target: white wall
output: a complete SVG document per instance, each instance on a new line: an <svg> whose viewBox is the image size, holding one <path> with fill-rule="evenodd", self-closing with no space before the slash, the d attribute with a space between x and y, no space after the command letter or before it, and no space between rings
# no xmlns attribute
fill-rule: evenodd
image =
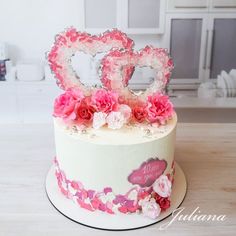
<svg viewBox="0 0 236 236"><path fill-rule="evenodd" d="M77 27L79 24L80 18L78 9L79 5L77 0L0 0L0 20L1 24L0 31L0 41L3 41L9 44L10 56L14 63L20 60L34 59L45 60L45 52L49 51L54 40L54 36L59 32L64 30L67 27L72 26ZM136 40L136 48L140 48L147 44L152 44L158 46L158 41L157 43L158 36L147 36L130 36Z"/></svg>
<svg viewBox="0 0 236 236"><path fill-rule="evenodd" d="M9 44L10 56L15 63L18 60L31 58L44 60L45 56L45 52L49 50L53 42L55 34L61 31L66 27L77 24L79 20L79 17L77 13L78 5L76 0L4 0L0 0L0 10L1 8L0 19L1 24L0 33L0 41L4 41Z"/></svg>

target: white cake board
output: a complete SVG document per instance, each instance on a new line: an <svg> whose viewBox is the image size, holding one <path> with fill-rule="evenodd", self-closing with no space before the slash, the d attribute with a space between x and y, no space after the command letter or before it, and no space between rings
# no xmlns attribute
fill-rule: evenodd
<svg viewBox="0 0 236 236"><path fill-rule="evenodd" d="M186 179L184 173L180 167L176 162L175 164L175 171L174 183L172 191L171 200L171 207L161 214L156 220L152 220L140 214L119 214L113 215L109 214L99 211L91 212L82 208L75 204L72 200L68 199L61 193L57 184L57 180L55 175L54 166L52 166L47 175L46 180L46 189L47 195L50 201L57 210L64 215L70 219L76 222L86 226L98 229L109 230L128 230L140 228L152 225L162 220L171 215L174 210L179 207L183 200L185 196L187 188L187 184Z"/></svg>

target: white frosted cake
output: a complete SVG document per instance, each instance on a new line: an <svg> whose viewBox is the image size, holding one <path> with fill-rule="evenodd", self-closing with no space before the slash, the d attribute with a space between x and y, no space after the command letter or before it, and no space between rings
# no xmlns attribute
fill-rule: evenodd
<svg viewBox="0 0 236 236"><path fill-rule="evenodd" d="M56 98L54 106L54 121L56 152L55 164L57 181L61 192L70 200L75 202L75 207L79 207L92 211L101 211L105 214L124 214L128 213L139 214L155 219L164 211L170 207L170 199L174 175L174 152L177 117L170 101L163 91L168 81L173 64L165 50L148 46L138 52L133 51L133 41L120 31L115 30L107 32L99 36L92 36L88 34L78 32L74 29L69 29L57 36L55 44L48 56L51 68L55 74L61 87L65 92ZM70 57L77 51L83 51L89 54L94 55L105 50L108 54L101 60L100 73L103 87L87 87L82 84L70 65ZM135 93L128 89L128 82L136 66L146 66L155 69L156 77L150 88L143 92Z"/></svg>

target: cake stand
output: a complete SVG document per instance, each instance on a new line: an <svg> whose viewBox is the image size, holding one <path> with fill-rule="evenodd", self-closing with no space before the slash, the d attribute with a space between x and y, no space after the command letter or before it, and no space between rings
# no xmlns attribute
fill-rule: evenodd
<svg viewBox="0 0 236 236"><path fill-rule="evenodd" d="M171 215L174 210L178 208L183 201L186 193L187 188L187 184L185 176L183 171L179 165L175 162L175 177L172 191L171 200L171 207L165 211L161 213L157 219L153 220L143 216L142 214L117 214L113 215L109 214L99 211L91 212L82 208L75 204L72 200L68 199L61 193L57 184L57 180L54 171L54 166L51 167L47 175L46 180L46 191L48 198L54 207L62 214L68 218L80 224L90 227L98 229L119 231L122 230L129 230L141 228L152 225L162 220Z"/></svg>

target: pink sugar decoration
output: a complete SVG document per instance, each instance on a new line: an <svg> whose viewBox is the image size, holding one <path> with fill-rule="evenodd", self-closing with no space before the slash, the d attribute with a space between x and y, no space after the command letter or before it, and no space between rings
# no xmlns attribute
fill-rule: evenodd
<svg viewBox="0 0 236 236"><path fill-rule="evenodd" d="M60 170L58 162L56 158L54 161L56 170L55 172L57 179L59 188L63 195L70 199L74 199L78 204L81 207L90 211L100 210L106 212L110 214L114 214L113 210L115 206L114 205L120 204L120 208L119 206L118 209L121 213L133 213L142 208L138 204L139 200L141 200L151 195L155 194L152 187L148 188L139 188L135 187L131 189L124 195L120 194L114 195L115 199L111 202L107 199L104 204L98 197L104 198L108 193L112 192L112 187L105 187L102 192L97 192L93 190L85 190L81 182L77 181L72 181L67 179L65 173L61 170ZM132 200L127 197L136 189L137 193L136 199ZM73 188L78 191L74 194L70 193L70 188L68 188L68 184ZM169 206L169 202L163 202L163 207L168 208Z"/></svg>
<svg viewBox="0 0 236 236"><path fill-rule="evenodd" d="M92 199L94 197L95 193L95 191L93 190L88 190L87 192L88 198Z"/></svg>
<svg viewBox="0 0 236 236"><path fill-rule="evenodd" d="M127 35L118 30L107 31L101 35L95 36L82 32L77 32L75 28L70 28L55 37L56 39L54 45L48 55L48 60L52 71L53 71L57 78L61 88L66 89L74 87L80 88L81 90L85 91L89 90L81 83L71 65L70 60L76 51L82 51L89 54L93 55L102 52L113 49L129 49L129 50L133 47L134 43Z"/></svg>
<svg viewBox="0 0 236 236"><path fill-rule="evenodd" d="M112 192L112 188L111 187L108 187L104 188L103 192L106 194L110 192Z"/></svg>
<svg viewBox="0 0 236 236"><path fill-rule="evenodd" d="M126 206L122 206L118 208L119 211L123 213L127 213L128 211L127 207Z"/></svg>

